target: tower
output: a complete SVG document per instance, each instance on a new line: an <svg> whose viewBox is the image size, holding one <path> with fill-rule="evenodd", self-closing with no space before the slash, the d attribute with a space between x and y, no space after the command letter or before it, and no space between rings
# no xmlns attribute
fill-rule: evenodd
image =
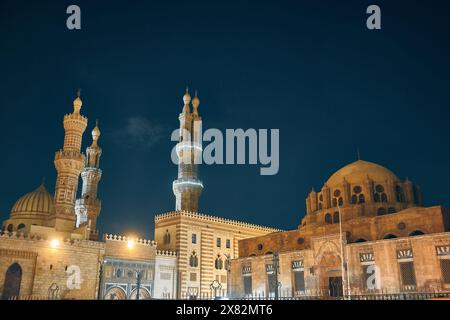
<svg viewBox="0 0 450 320"><path fill-rule="evenodd" d="M191 97L187 89L183 98L184 106L182 112L179 116L180 126L180 138L176 148L178 159L178 178L173 183L173 191L176 198L176 210L183 210L197 212L198 206L199 198L203 189L203 184L198 178L198 168L202 155L202 120L198 112L200 101L197 96L197 92L192 102L192 113L190 109Z"/></svg>
<svg viewBox="0 0 450 320"><path fill-rule="evenodd" d="M97 188L102 175L102 171L99 167L100 158L103 150L98 146L98 140L101 134L97 122L95 127L92 131L92 144L86 150L86 161L85 166L81 173L81 177L83 182L81 198L76 200L75 210L77 218L76 225L78 227L87 222L91 231L89 236L91 240L98 240L98 232L96 228L96 222L101 209L101 202L97 197Z"/></svg>
<svg viewBox="0 0 450 320"><path fill-rule="evenodd" d="M49 225L55 228L56 230L69 232L74 230L76 218L75 213L75 201L77 190L79 176L84 166L85 160L85 156L79 151L81 150L82 136L87 126L87 118L80 114L82 103L78 92L78 96L73 102L73 112L64 116L63 122L65 133L63 149L56 151L54 163L57 171L57 175L54 200L55 204L55 213L49 217Z"/></svg>

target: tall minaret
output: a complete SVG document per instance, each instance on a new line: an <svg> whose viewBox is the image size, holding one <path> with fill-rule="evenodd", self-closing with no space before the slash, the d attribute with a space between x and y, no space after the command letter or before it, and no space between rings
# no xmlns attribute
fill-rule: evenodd
<svg viewBox="0 0 450 320"><path fill-rule="evenodd" d="M57 176L55 190L55 214L49 218L49 225L56 228L59 231L73 231L75 227L76 216L75 215L75 201L77 190L79 176L84 166L85 160L85 156L79 151L81 150L82 136L87 126L87 118L80 114L82 104L79 91L78 96L73 102L73 112L64 116L64 121L63 121L65 133L63 149L56 152L54 162L57 172Z"/></svg>
<svg viewBox="0 0 450 320"><path fill-rule="evenodd" d="M200 102L196 94L192 102L193 109L191 114L190 106L191 98L187 89L183 98L184 106L182 112L179 116L180 124L180 140L176 147L178 158L178 178L173 183L173 189L176 199L176 210L183 210L197 212L199 199L203 188L203 184L198 178L198 163L202 156L202 120L198 113L198 109Z"/></svg>
<svg viewBox="0 0 450 320"><path fill-rule="evenodd" d="M81 173L81 176L83 181L81 198L77 199L75 209L77 217L76 227L78 227L86 222L89 227L91 240L98 240L98 233L96 228L96 224L101 208L101 202L97 197L97 188L102 175L102 171L99 167L100 158L103 150L98 146L98 140L101 134L97 122L95 127L92 131L92 144L86 150L86 163L85 167Z"/></svg>

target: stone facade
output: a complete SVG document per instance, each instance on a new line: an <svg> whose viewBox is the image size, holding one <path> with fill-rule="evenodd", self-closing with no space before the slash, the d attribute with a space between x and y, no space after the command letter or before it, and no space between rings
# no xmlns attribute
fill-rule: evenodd
<svg viewBox="0 0 450 320"><path fill-rule="evenodd" d="M175 253L167 251L163 252L156 249L156 242L143 239L135 239L114 235L105 235L104 238L106 245L102 268L101 299L136 299L139 286L139 299L162 298L172 298L176 296L176 263L177 257Z"/></svg>
<svg viewBox="0 0 450 320"><path fill-rule="evenodd" d="M349 293L353 295L380 293L429 292L443 291L447 293L450 289L450 232L418 236L380 240L371 242L344 244L343 248L344 260L346 267L342 273L341 251L339 234L312 238L310 249L279 252L279 294L286 297L307 295L312 296L335 296ZM274 254L238 258L232 261L231 279L230 288L232 297L239 298L247 295L258 296L274 296L274 291L270 284L271 279L269 275L273 274ZM379 287L371 287L367 285L368 277L374 273L366 269L371 265L379 267ZM402 273L402 266L403 262L412 262L412 278L407 272ZM350 279L349 284L338 280L335 286L330 283L330 279L340 279ZM246 281L251 283L250 288L246 290L245 285Z"/></svg>
<svg viewBox="0 0 450 320"><path fill-rule="evenodd" d="M21 278L20 285L20 297L31 296L42 299L96 299L99 278L98 276L100 263L105 251L104 243L86 240L72 240L55 242L51 239L40 238L36 236L25 236L15 233L1 233L0 238L0 292L4 292L5 278L10 267L17 263L20 267Z"/></svg>
<svg viewBox="0 0 450 320"><path fill-rule="evenodd" d="M238 297L249 295L275 295L277 277L280 295L316 295L320 296L388 292L449 291L450 266L448 260L450 247L450 211L440 206L422 207L422 197L420 188L407 179L403 182L387 169L374 163L359 160L344 167L331 176L318 194L313 190L306 199L306 214L297 230L239 240L239 258L232 261L231 295ZM371 278L377 285L367 285L369 277L376 274L377 278Z"/></svg>
<svg viewBox="0 0 450 320"><path fill-rule="evenodd" d="M223 292L227 292L227 274L226 263L228 258L232 259L238 256L238 241L242 239L279 231L279 230L242 222L207 215L194 212L180 211L174 211L155 216L155 238L159 249L178 252L178 298L193 296L200 297L212 294L211 285L215 279L219 282Z"/></svg>

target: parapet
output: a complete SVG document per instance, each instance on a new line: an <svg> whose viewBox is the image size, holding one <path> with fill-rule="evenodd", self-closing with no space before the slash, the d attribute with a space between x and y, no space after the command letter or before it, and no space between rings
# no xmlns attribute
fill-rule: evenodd
<svg viewBox="0 0 450 320"><path fill-rule="evenodd" d="M284 230L272 228L254 224L239 221L220 217L205 214L201 213L183 210L178 211L172 211L156 215L155 216L155 223L174 217L185 217L197 219L205 221L214 222L223 224L233 226L250 229L258 231L262 231L267 233L280 232Z"/></svg>

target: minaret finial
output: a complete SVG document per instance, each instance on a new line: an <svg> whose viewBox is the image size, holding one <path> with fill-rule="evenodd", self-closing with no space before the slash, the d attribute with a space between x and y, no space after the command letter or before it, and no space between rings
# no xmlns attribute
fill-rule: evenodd
<svg viewBox="0 0 450 320"><path fill-rule="evenodd" d="M41 185L44 186L46 181L46 177L44 175L42 178Z"/></svg>
<svg viewBox="0 0 450 320"><path fill-rule="evenodd" d="M81 96L81 88L78 88L77 93L77 97L80 98Z"/></svg>
<svg viewBox="0 0 450 320"><path fill-rule="evenodd" d="M183 109L183 113L189 113L190 111L189 103L191 102L191 95L190 97L188 86L186 86L186 91L183 97L184 106Z"/></svg>
<svg viewBox="0 0 450 320"><path fill-rule="evenodd" d="M357 160L361 160L360 153L360 151L358 147L357 149Z"/></svg>
<svg viewBox="0 0 450 320"><path fill-rule="evenodd" d="M200 101L197 94L198 94L197 90L195 90L195 96L192 101L193 108L193 112L195 116L198 116L198 109L200 102Z"/></svg>

